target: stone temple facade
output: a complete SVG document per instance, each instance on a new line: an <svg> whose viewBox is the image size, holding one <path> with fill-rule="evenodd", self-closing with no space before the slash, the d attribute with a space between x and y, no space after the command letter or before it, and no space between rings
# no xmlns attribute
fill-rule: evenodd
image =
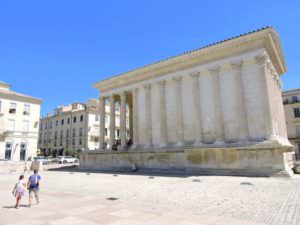
<svg viewBox="0 0 300 225"><path fill-rule="evenodd" d="M86 169L107 170L125 170L130 169L196 173L266 176L278 174L291 174L291 164L292 149L287 137L284 111L282 102L280 76L286 71L285 63L278 36L274 29L270 27L262 29L232 38L198 49L103 80L94 84L101 94L100 99L100 150L91 152L86 152L81 155L81 167ZM118 151L112 151L104 148L104 140L105 120L104 116L105 103L110 105L110 130L114 130L115 106L116 102L120 103L120 130L121 144ZM124 119L129 110L130 123L128 128ZM109 140L111 146L116 142L112 131ZM126 129L130 130L130 135L126 135Z"/></svg>

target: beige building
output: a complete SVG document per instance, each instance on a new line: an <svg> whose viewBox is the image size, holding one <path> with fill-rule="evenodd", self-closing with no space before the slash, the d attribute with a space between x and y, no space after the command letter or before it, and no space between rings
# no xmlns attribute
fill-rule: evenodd
<svg viewBox="0 0 300 225"><path fill-rule="evenodd" d="M291 174L291 146L287 138L287 133L281 93L280 77L286 70L285 63L278 36L273 28L268 27L263 29L248 33L148 65L107 79L94 84L101 94L100 101L100 151L82 153L81 162L82 168L97 169L122 169L135 168L149 170L166 170L190 172L253 175ZM105 119L102 115L107 104L109 98L110 118L109 127L111 131L115 130L115 103L120 101L120 130L121 144L126 151L112 152L103 151L105 144ZM130 136L132 144L128 152L126 132L126 128L130 130ZM110 146L117 142L113 131L109 138ZM128 128L125 119L126 108L128 108L130 121Z"/></svg>
<svg viewBox="0 0 300 225"><path fill-rule="evenodd" d="M30 157L35 156L37 152L38 130L38 126L40 115L40 106L42 100L18 93L11 90L9 85L2 82L0 82L0 159L15 160L26 160Z"/></svg>
<svg viewBox="0 0 300 225"><path fill-rule="evenodd" d="M300 89L292 89L294 90L290 90L283 92L283 101L285 112L287 127L288 137L290 141L294 146L295 151L297 160L298 159L300 159L300 107Z"/></svg>
<svg viewBox="0 0 300 225"><path fill-rule="evenodd" d="M65 151L92 150L99 149L99 103L97 99L89 99L87 103L75 103L65 106L60 106L55 109L52 117L50 114L40 120L39 149L46 154L61 155L67 152ZM115 136L119 138L119 118L118 120L119 113L116 109L117 120L116 118L116 125ZM108 140L109 129L105 129L105 140ZM109 106L107 108L106 118L109 113ZM107 126L109 122L109 118L107 118ZM107 148L109 147L106 143Z"/></svg>

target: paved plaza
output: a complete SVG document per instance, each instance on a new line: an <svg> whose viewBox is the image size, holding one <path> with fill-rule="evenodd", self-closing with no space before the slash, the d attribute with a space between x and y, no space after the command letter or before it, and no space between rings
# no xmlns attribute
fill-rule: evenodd
<svg viewBox="0 0 300 225"><path fill-rule="evenodd" d="M42 199L40 205L34 205L30 208L27 207L27 196L23 199L22 206L18 209L13 209L14 199L11 193L14 184L18 177L18 173L0 172L0 225L94 225L98 224L109 225L234 225L300 225L300 176L289 179L285 178L258 178L236 177L198 176L165 176L138 174L89 173L72 170L69 171L49 171L41 172L43 180L40 194Z"/></svg>

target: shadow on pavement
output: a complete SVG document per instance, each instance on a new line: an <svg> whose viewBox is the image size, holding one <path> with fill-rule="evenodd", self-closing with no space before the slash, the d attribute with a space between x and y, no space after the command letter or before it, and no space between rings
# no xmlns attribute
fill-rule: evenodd
<svg viewBox="0 0 300 225"><path fill-rule="evenodd" d="M2 206L2 208L7 209L11 209L15 208L15 205L11 205L13 206ZM21 204L20 206L19 204L19 208L29 208L29 206L24 204Z"/></svg>
<svg viewBox="0 0 300 225"><path fill-rule="evenodd" d="M195 176L195 174L189 174L181 172L172 172L174 173L167 171L168 172L162 171L164 172L154 171L110 171L104 170L106 171L98 170L93 170L81 169L76 166L70 165L72 166L66 166L59 168L48 169L48 171L66 172L70 172L70 174L79 173L85 173L86 175L97 174L110 174L116 177L119 175L134 175L149 176L149 180L154 178L154 176L159 177L168 177L187 178L193 176Z"/></svg>

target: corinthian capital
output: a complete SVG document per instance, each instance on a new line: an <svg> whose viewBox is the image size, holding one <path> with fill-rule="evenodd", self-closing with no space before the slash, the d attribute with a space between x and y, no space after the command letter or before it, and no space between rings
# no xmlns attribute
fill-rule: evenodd
<svg viewBox="0 0 300 225"><path fill-rule="evenodd" d="M220 70L220 66L218 65L213 65L215 66L211 66L207 68L211 75L212 74L218 74Z"/></svg>
<svg viewBox="0 0 300 225"><path fill-rule="evenodd" d="M143 84L144 89L149 90L151 88L151 84L149 83L144 85Z"/></svg>
<svg viewBox="0 0 300 225"><path fill-rule="evenodd" d="M243 60L233 60L235 61L231 61L230 64L233 70L241 70L243 64Z"/></svg>
<svg viewBox="0 0 300 225"><path fill-rule="evenodd" d="M198 71L194 71L190 73L190 75L192 78L195 77L196 77L196 78L200 76L200 72Z"/></svg>
<svg viewBox="0 0 300 225"><path fill-rule="evenodd" d="M172 78L173 80L174 81L179 82L183 79L182 78L181 76L177 76Z"/></svg>
<svg viewBox="0 0 300 225"><path fill-rule="evenodd" d="M256 55L254 58L257 64L262 65L267 63L267 54L266 53L263 53Z"/></svg>
<svg viewBox="0 0 300 225"><path fill-rule="evenodd" d="M160 86L165 86L166 80L160 80L156 83Z"/></svg>

